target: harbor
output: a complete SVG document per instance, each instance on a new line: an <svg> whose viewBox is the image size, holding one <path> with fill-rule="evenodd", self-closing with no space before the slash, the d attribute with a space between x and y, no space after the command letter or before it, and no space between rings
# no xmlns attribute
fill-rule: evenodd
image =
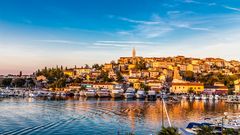
<svg viewBox="0 0 240 135"><path fill-rule="evenodd" d="M1 126L1 134L77 134L121 134L132 133L140 135L155 134L161 129L163 119L165 127L170 125L164 112L164 117L162 120L162 104L161 100L151 101L140 99L126 99L100 98L72 97L67 96L63 98L47 98L42 97L34 98L21 98L17 97L1 98L0 106L1 120L0 122ZM179 128L185 129L190 122L203 122L207 118L224 117L224 112L228 112L230 114L235 114L239 113L240 105L238 104L228 104L221 100L216 101L188 100L180 100L182 101L170 104L166 104L167 111L172 125Z"/></svg>

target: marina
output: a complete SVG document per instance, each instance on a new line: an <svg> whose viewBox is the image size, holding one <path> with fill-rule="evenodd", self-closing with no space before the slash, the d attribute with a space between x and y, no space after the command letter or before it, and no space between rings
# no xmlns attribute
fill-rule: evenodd
<svg viewBox="0 0 240 135"><path fill-rule="evenodd" d="M30 98L11 97L7 98L1 98L0 105L0 111L1 115L0 128L1 134L77 134L125 134L131 132L139 135L156 134L161 129L162 115L162 103L160 99L152 101L137 99L136 100L130 99L123 99L125 100L110 98L98 98L76 97L70 97L67 96L61 97L50 98L46 97ZM184 129L191 122L198 122L203 121L208 118L222 117L225 112L236 114L239 113L240 105L238 104L228 104L221 100L214 100L210 101L200 100L183 100L170 104L166 104L166 108L172 125ZM166 115L164 113L164 125L169 126Z"/></svg>

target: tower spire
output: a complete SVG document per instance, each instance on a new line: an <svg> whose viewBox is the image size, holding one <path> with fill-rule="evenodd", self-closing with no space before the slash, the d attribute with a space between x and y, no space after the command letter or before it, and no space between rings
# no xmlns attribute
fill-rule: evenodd
<svg viewBox="0 0 240 135"><path fill-rule="evenodd" d="M132 58L135 58L136 56L136 52L135 47L133 47L132 54Z"/></svg>

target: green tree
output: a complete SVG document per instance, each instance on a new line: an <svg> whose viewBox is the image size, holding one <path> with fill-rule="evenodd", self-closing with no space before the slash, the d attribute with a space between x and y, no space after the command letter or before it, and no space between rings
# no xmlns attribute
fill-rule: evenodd
<svg viewBox="0 0 240 135"><path fill-rule="evenodd" d="M163 127L162 127L161 131L156 134L159 135L180 135L180 133L179 133L177 128L173 127L165 127L167 128Z"/></svg>
<svg viewBox="0 0 240 135"><path fill-rule="evenodd" d="M237 131L233 129L227 129L223 130L223 135L239 135L240 133L240 129Z"/></svg>
<svg viewBox="0 0 240 135"><path fill-rule="evenodd" d="M194 94L194 91L192 87L191 87L188 89L188 93L192 94L193 92Z"/></svg>
<svg viewBox="0 0 240 135"><path fill-rule="evenodd" d="M2 86L7 87L11 85L12 79L10 78L4 78L1 83Z"/></svg>
<svg viewBox="0 0 240 135"><path fill-rule="evenodd" d="M143 60L140 60L140 61L136 63L136 69L140 70L144 70L147 69L146 64Z"/></svg>
<svg viewBox="0 0 240 135"><path fill-rule="evenodd" d="M200 130L197 131L197 135L214 135L214 129L212 127L208 126L202 126L201 125Z"/></svg>
<svg viewBox="0 0 240 135"><path fill-rule="evenodd" d="M23 87L26 82L26 80L21 78L20 78L13 80L13 82L14 86L19 87Z"/></svg>
<svg viewBox="0 0 240 135"><path fill-rule="evenodd" d="M183 79L189 81L195 81L194 72L190 71L184 71L186 72L182 72Z"/></svg>
<svg viewBox="0 0 240 135"><path fill-rule="evenodd" d="M117 82L123 82L124 80L124 78L119 71L116 72L117 78Z"/></svg>
<svg viewBox="0 0 240 135"><path fill-rule="evenodd" d="M143 83L141 83L140 86L143 90L144 88L144 91L147 91L151 88Z"/></svg>
<svg viewBox="0 0 240 135"><path fill-rule="evenodd" d="M26 79L27 87L34 87L35 85L35 83L32 78L28 78Z"/></svg>

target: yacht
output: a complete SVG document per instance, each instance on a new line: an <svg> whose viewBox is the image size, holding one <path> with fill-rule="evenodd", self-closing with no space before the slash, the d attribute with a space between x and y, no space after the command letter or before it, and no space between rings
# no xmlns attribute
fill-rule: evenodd
<svg viewBox="0 0 240 135"><path fill-rule="evenodd" d="M182 99L188 99L190 97L188 95L184 95L183 94Z"/></svg>
<svg viewBox="0 0 240 135"><path fill-rule="evenodd" d="M98 97L109 97L110 95L110 93L108 89L102 89L98 91L97 92Z"/></svg>
<svg viewBox="0 0 240 135"><path fill-rule="evenodd" d="M130 99L135 97L135 92L134 88L128 88L124 94L124 96L126 99Z"/></svg>
<svg viewBox="0 0 240 135"><path fill-rule="evenodd" d="M67 94L65 92L61 92L60 96L62 97L66 97Z"/></svg>
<svg viewBox="0 0 240 135"><path fill-rule="evenodd" d="M189 134L197 134L198 131L201 130L202 125L203 126L210 126L213 124L207 123L202 123L190 122L186 128L184 129L186 133L187 132Z"/></svg>
<svg viewBox="0 0 240 135"><path fill-rule="evenodd" d="M112 98L119 98L123 96L123 90L121 89L116 89L112 90L110 94Z"/></svg>
<svg viewBox="0 0 240 135"><path fill-rule="evenodd" d="M219 99L219 95L215 95L214 98L216 100L218 100Z"/></svg>
<svg viewBox="0 0 240 135"><path fill-rule="evenodd" d="M213 95L209 95L208 99L211 100L215 99L214 98L214 96Z"/></svg>
<svg viewBox="0 0 240 135"><path fill-rule="evenodd" d="M202 98L198 95L196 95L194 96L195 100L200 100Z"/></svg>
<svg viewBox="0 0 240 135"><path fill-rule="evenodd" d="M79 94L81 95L79 96L85 96L85 91L83 90L81 90Z"/></svg>
<svg viewBox="0 0 240 135"><path fill-rule="evenodd" d="M193 100L194 99L194 95L190 95L189 98L189 100Z"/></svg>
<svg viewBox="0 0 240 135"><path fill-rule="evenodd" d="M30 92L29 95L29 97L34 98L38 96L38 93L34 92Z"/></svg>
<svg viewBox="0 0 240 135"><path fill-rule="evenodd" d="M202 95L201 98L203 100L207 100L209 98L205 95Z"/></svg>
<svg viewBox="0 0 240 135"><path fill-rule="evenodd" d="M146 96L146 92L143 90L138 90L136 94L136 98L140 99L144 99Z"/></svg>
<svg viewBox="0 0 240 135"><path fill-rule="evenodd" d="M75 92L74 95L76 97L80 96L80 93L79 92Z"/></svg>
<svg viewBox="0 0 240 135"><path fill-rule="evenodd" d="M96 95L96 91L94 89L90 89L88 90L84 93L86 97L95 97Z"/></svg>
<svg viewBox="0 0 240 135"><path fill-rule="evenodd" d="M157 95L155 90L149 90L148 93L148 99L153 100L155 100L157 96L155 95Z"/></svg>

